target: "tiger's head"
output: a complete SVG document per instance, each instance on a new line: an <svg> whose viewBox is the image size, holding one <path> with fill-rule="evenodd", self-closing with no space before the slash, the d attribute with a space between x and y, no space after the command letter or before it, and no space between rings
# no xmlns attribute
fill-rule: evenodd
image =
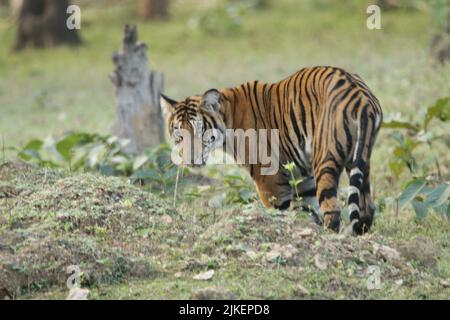
<svg viewBox="0 0 450 320"><path fill-rule="evenodd" d="M171 140L178 149L179 164L196 167L205 165L212 150L223 145L223 137L225 130L225 124L220 112L222 105L221 93L215 89L210 89L202 95L191 96L181 101L176 101L162 94L160 102L167 119L167 126Z"/></svg>

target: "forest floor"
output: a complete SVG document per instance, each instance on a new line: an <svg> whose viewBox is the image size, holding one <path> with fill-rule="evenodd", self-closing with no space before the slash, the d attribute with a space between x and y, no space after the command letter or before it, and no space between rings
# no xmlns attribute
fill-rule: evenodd
<svg viewBox="0 0 450 320"><path fill-rule="evenodd" d="M181 200L173 209L171 195L154 194L130 184L128 179L60 170L41 169L16 161L17 152L31 139L57 136L70 130L109 134L115 117L115 96L108 75L114 70L110 55L121 47L123 24L135 21L135 11L128 0L125 5L105 5L100 1L83 8L81 34L84 44L77 48L28 49L20 53L11 52L15 32L14 21L0 11L0 165L0 295L23 299L67 297L67 266L80 266L82 286L90 288L92 298L164 299L213 297L258 298L301 298L448 299L450 295L450 224L444 216L432 213L419 222L410 206L399 212L390 204L378 213L372 231L361 238L334 234L310 224L305 214L264 209L257 201L247 205L228 205L214 209L208 204L211 194L204 193L192 202ZM450 65L438 66L430 56L429 45L435 29L428 11L414 9L382 12L382 30L367 30L366 4L362 1L289 0L271 1L269 8L245 12L238 26L212 31L192 28L199 16L212 10L196 0L174 1L169 21L138 22L139 39L149 45L148 55L151 67L165 73L165 94L177 99L211 89L237 85L248 80L277 81L306 66L323 65L338 66L360 75L380 100L386 117L400 112L405 119L417 120L426 108L450 92ZM385 198L399 195L410 175L405 171L398 179L390 172L388 163L393 151L389 129L380 132L372 157L371 176L377 207ZM435 148L443 177L448 181L450 176L450 156L448 148ZM450 131L449 124L431 124L437 135ZM418 150L418 162L430 151ZM380 275L380 289L372 289L376 279ZM222 16L214 16L222 21L225 26L231 22Z"/></svg>
<svg viewBox="0 0 450 320"><path fill-rule="evenodd" d="M447 299L450 294L450 245L448 238L450 226L432 214L420 225L411 222L411 217L384 215L379 217L373 231L362 237L331 233L308 221L306 215L296 212L265 209L256 204L245 207L211 209L206 205L182 205L175 208L169 203L118 178L89 174L74 174L60 170L39 169L22 162L8 162L0 166L0 298L65 298L68 293L69 266L77 266L80 271L80 286L91 289L91 299L186 299L190 298L289 299L381 299Z"/></svg>

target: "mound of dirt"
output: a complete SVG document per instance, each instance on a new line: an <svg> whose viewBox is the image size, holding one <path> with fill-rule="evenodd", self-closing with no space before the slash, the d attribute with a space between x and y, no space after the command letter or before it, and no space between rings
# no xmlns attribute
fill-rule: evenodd
<svg viewBox="0 0 450 320"><path fill-rule="evenodd" d="M307 221L306 217L300 213L263 208L256 203L243 207L214 209L207 206L181 203L176 210L162 199L127 183L126 179L87 174L73 174L64 171L39 169L20 162L0 165L0 297L15 297L21 294L51 287L65 290L63 297L67 296L67 282L72 275L67 268L79 267L80 284L100 294L114 289L109 284L134 278L149 279L154 283L163 283L164 288L149 296L160 298L175 297L198 299L210 299L250 297L267 298L382 298L386 296L415 297L426 298L426 294L445 296L447 280L439 277L437 261L442 257L442 252L437 250L431 239L420 237L408 242L383 236L375 231L360 237L333 233ZM179 283L193 289L190 295L183 295L188 289Z"/></svg>
<svg viewBox="0 0 450 320"><path fill-rule="evenodd" d="M90 285L105 282L109 283L119 281L127 276L150 277L161 272L154 261L161 252L161 243L172 240L176 241L178 235L167 221L178 214L173 208L162 200L129 184L123 179L87 174L73 175L64 171L40 169L21 162L1 164L0 171L0 292L3 296L14 297L23 291L48 287L54 285L64 286L69 278L68 267L76 266L83 271L80 275L80 285Z"/></svg>
<svg viewBox="0 0 450 320"><path fill-rule="evenodd" d="M201 242L205 244L204 250L210 256L222 257L221 265L231 258L238 258L244 266L263 266L270 269L277 269L281 266L295 269L312 276L322 274L331 279L326 285L325 292L348 291L353 289L355 298L367 291L368 279L375 274L380 276L372 286L380 286L388 283L394 287L398 285L406 286L430 279L433 271L430 263L423 265L416 263L424 254L420 248L425 246L432 247L431 240L420 239L413 243L403 244L375 233L357 237L343 234L335 234L301 218L295 212L281 212L276 210L256 209L252 208L247 211L234 210L225 213L223 218L206 230L201 236ZM434 261L431 250L427 250L426 261ZM359 283L350 283L355 279L359 279ZM418 246L416 242L421 243L422 247Z"/></svg>

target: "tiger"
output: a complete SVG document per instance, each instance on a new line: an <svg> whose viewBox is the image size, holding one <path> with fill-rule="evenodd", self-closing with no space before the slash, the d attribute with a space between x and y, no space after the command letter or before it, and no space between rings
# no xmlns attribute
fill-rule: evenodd
<svg viewBox="0 0 450 320"><path fill-rule="evenodd" d="M213 137L204 135L207 129L213 129L223 133L228 129L276 129L279 133L279 157L280 169L273 175L262 175L263 165L259 162L241 164L254 181L259 198L264 206L285 210L291 208L296 199L301 199L301 208L315 213L319 218L317 222L336 232L341 231L341 212L338 199L338 185L341 174L345 168L349 179L347 203L352 232L358 236L369 231L374 221L375 206L371 196L370 173L370 158L383 118L383 113L378 100L359 75L331 66L316 66L303 68L279 82L267 83L256 80L247 82L235 87L220 89L209 89L203 94L190 96L179 102L161 93L160 103L167 120L168 133L172 141L182 152L188 148L179 133L183 128L202 144L200 167L204 165L211 151L218 148L225 150L226 139L218 145ZM301 183L294 186L292 182L292 172L286 169L286 163L295 163L295 174L301 177ZM230 155L236 159L236 154Z"/></svg>

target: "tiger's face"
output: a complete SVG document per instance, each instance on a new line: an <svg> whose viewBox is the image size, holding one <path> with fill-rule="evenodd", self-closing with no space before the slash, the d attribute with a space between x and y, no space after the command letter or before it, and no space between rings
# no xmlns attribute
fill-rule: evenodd
<svg viewBox="0 0 450 320"><path fill-rule="evenodd" d="M221 107L221 95L219 91L215 89L211 89L201 96L192 96L178 102L161 94L161 105L167 117L167 124L171 140L178 150L179 160L179 164L196 167L205 165L212 150L223 145L223 132L225 132L225 125L219 111Z"/></svg>

